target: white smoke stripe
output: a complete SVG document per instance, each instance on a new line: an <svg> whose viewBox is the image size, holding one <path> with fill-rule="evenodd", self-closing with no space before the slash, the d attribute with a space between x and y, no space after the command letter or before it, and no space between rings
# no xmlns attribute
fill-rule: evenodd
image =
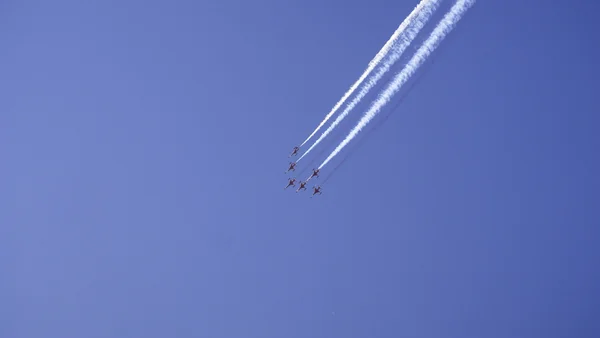
<svg viewBox="0 0 600 338"><path fill-rule="evenodd" d="M452 30L466 12L477 0L458 0L435 28L432 33L402 70L393 80L390 84L379 96L357 124L350 132L347 136L334 150L319 167L320 170L323 167L335 156L377 115L381 109L407 81L426 60L429 55L438 47L440 43Z"/></svg>
<svg viewBox="0 0 600 338"><path fill-rule="evenodd" d="M416 18L414 18L414 25L411 25L404 33L400 42L394 48L389 58L383 61L382 65L374 75L368 79L368 80L355 97L329 127L311 146L297 161L298 162L305 156L327 136L356 106L400 58L416 37L420 31L426 24L437 8L442 0L432 0L425 4L421 11L419 11Z"/></svg>
<svg viewBox="0 0 600 338"><path fill-rule="evenodd" d="M413 17L420 11L423 6L432 1L433 0L422 0L413 10L409 15L400 25L373 59L369 62L368 66L360 77L350 88L326 116L324 119L310 135L300 146L301 147L309 141L331 117L345 101L356 89L372 71L386 54L387 54L390 48L397 40L401 33L405 30L408 23L412 21Z"/></svg>

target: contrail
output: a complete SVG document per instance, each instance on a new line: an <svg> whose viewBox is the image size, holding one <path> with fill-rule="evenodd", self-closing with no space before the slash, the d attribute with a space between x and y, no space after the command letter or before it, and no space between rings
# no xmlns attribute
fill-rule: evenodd
<svg viewBox="0 0 600 338"><path fill-rule="evenodd" d="M324 119L310 135L300 146L301 147L309 141L316 133L331 117L362 82L380 62L382 58L386 55L391 47L398 39L398 38L406 28L413 18L421 9L421 8L433 0L421 0L421 1L401 24L373 59L369 62L368 66L360 77L334 106Z"/></svg>
<svg viewBox="0 0 600 338"><path fill-rule="evenodd" d="M296 162L300 161L304 157L332 131L368 93L387 72L400 58L428 21L437 8L442 0L433 0L425 2L415 18L410 16L404 21L410 24L414 21L414 25L404 31L400 43L394 47L392 52L389 58L381 63L383 64L378 70L365 84L355 97L329 127Z"/></svg>
<svg viewBox="0 0 600 338"><path fill-rule="evenodd" d="M401 72L397 74L390 84L379 96L354 128L350 132L347 136L324 161L319 167L320 170L323 167L335 156L372 120L386 103L388 103L395 93L399 90L424 62L431 53L436 49L447 34L451 32L454 27L466 12L477 0L457 0L450 10L436 27L428 38L406 65Z"/></svg>

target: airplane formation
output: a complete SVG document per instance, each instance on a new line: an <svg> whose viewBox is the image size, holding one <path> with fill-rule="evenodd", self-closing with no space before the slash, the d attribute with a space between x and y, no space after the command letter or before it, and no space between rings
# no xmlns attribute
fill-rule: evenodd
<svg viewBox="0 0 600 338"><path fill-rule="evenodd" d="M299 181L299 186L295 193L297 193L302 190L307 190L306 186L309 180L315 177L319 177L320 169L313 169L312 175L305 181ZM313 193L310 198L317 194L322 194L320 185L315 185L317 186L313 186ZM288 183L284 190L291 186L296 187L296 178L289 178ZM295 171L296 162L290 162L289 167L285 173L287 173L291 171ZM297 155L299 148L298 146L294 147L292 153L287 157L289 158Z"/></svg>
<svg viewBox="0 0 600 338"><path fill-rule="evenodd" d="M420 2L398 28L370 63L361 76L343 96L304 142L294 147L288 158L296 156L300 150L335 113L353 94L354 97L330 125L302 156L295 161L290 162L285 174L296 170L296 164L308 153L344 119L359 103L391 67L394 63L402 59L402 55L410 46L419 33L425 26L437 8L441 0L420 0ZM319 177L319 171L336 156L375 118L426 61L441 42L453 29L468 9L474 4L477 0L455 0L454 3L428 36L404 64L403 68L389 81L352 129L319 166L307 180L298 182L300 186L296 191L307 190L308 181L315 177ZM346 159L345 157L338 165L331 170L321 184L325 184L331 175ZM315 184L311 198L317 194L321 194L321 186ZM291 186L296 187L296 178L290 178L284 190ZM392 108L380 122L384 121L395 108ZM360 91L354 96L354 91L361 87ZM381 68L376 73L370 74L377 68ZM375 130L377 125L366 132ZM403 101L399 99L398 104Z"/></svg>

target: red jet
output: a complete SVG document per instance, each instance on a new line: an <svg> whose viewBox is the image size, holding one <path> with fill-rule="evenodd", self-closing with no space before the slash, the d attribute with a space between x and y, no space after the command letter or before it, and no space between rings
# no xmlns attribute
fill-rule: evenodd
<svg viewBox="0 0 600 338"><path fill-rule="evenodd" d="M290 170L295 171L295 169L296 163L294 162L290 162L290 166L286 172L285 173L289 172Z"/></svg>
<svg viewBox="0 0 600 338"><path fill-rule="evenodd" d="M319 174L318 176L320 169L313 169L313 173L307 180L307 181L311 179L311 178L317 176L315 177L319 177Z"/></svg>
<svg viewBox="0 0 600 338"><path fill-rule="evenodd" d="M289 182L288 184L284 189L284 190L288 188L290 186L295 186L295 183L296 179L294 178L290 179L289 178Z"/></svg>
<svg viewBox="0 0 600 338"><path fill-rule="evenodd" d="M300 186L299 187L296 191L297 192L299 192L301 189L306 190L306 187L305 187L307 183L306 181L304 182L300 182Z"/></svg>
<svg viewBox="0 0 600 338"><path fill-rule="evenodd" d="M299 146L298 148L297 146L293 148L293 152L287 157L291 157L297 155L298 150L299 152Z"/></svg>
<svg viewBox="0 0 600 338"><path fill-rule="evenodd" d="M321 189L321 187L320 186L316 186L312 188L314 189L314 191L312 196L311 197L318 193L318 194L322 194Z"/></svg>

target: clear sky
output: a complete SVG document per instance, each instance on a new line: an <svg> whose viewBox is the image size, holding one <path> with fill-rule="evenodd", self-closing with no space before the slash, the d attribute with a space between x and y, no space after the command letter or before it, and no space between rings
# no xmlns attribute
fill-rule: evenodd
<svg viewBox="0 0 600 338"><path fill-rule="evenodd" d="M360 141L351 143L337 159L323 169L323 177L335 169L319 197L284 190L289 151L305 139L358 76L397 27L416 5L418 0L314 0L126 1L7 0L0 2L0 149L3 192L0 196L0 336L9 338L124 337L288 338L447 337L600 337L600 247L600 152L598 87L600 51L598 1L479 0L437 50L391 116L394 101L381 113L390 118ZM375 96L371 95L326 141L319 163L349 130ZM448 0L436 15L436 22L452 2ZM342 166L335 166L347 154L352 154ZM432 30L433 20L417 42Z"/></svg>

